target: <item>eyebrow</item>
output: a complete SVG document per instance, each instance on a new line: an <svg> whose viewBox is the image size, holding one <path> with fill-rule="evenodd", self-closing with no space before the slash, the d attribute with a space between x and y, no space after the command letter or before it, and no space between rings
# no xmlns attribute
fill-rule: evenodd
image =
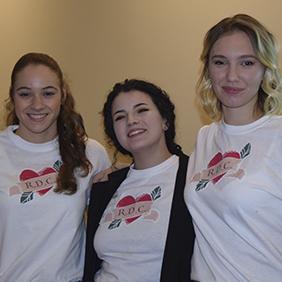
<svg viewBox="0 0 282 282"><path fill-rule="evenodd" d="M20 87L19 87L15 89L16 91L23 90L30 90L31 88L32 87L22 86ZM44 90L51 89L58 90L58 88L54 86L48 86L41 88Z"/></svg>
<svg viewBox="0 0 282 282"><path fill-rule="evenodd" d="M258 60L258 59L255 55L247 54L246 55L242 55L237 58L241 59L248 58L252 58ZM212 59L217 58L221 58L223 59L228 58L226 56L222 55L214 55L210 58Z"/></svg>
<svg viewBox="0 0 282 282"><path fill-rule="evenodd" d="M147 107L147 103L139 103L135 105L134 105L133 109L134 107L134 109L140 107L138 106L142 106L146 105ZM124 110L117 110L117 111L113 113L113 116L119 113L122 113L126 111Z"/></svg>

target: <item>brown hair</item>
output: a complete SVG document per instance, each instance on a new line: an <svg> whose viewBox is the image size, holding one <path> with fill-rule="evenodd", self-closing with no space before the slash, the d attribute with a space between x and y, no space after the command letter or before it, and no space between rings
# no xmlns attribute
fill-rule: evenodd
<svg viewBox="0 0 282 282"><path fill-rule="evenodd" d="M75 102L68 85L65 80L61 69L57 62L53 58L48 55L40 53L27 53L20 58L16 63L12 71L10 88L9 93L9 97L6 102L7 117L6 122L7 126L20 123L15 112L13 94L15 81L18 73L29 65L44 65L51 69L57 76L59 80L61 93L62 93L62 102L60 112L57 121L57 125L60 155L63 163L60 168L57 179L57 186L55 190L56 193L74 194L77 190L77 185L75 176L75 172L79 172L81 176L85 176L89 174L92 166L86 155L86 147L87 135L85 131L83 120L80 114L75 111Z"/></svg>

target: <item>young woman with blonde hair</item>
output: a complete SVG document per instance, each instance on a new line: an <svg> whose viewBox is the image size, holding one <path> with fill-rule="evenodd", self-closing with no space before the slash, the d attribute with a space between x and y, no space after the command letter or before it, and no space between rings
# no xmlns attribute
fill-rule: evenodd
<svg viewBox="0 0 282 282"><path fill-rule="evenodd" d="M193 218L196 236L192 267L192 279L203 282L222 281L281 281L282 273L282 173L282 116L282 99L281 76L278 64L278 52L276 42L273 36L260 22L248 15L239 14L220 21L207 32L201 57L203 68L198 85L198 95L202 107L214 122L208 126L204 126L199 132L195 149L190 159L188 171L190 185L186 188L185 199Z"/></svg>

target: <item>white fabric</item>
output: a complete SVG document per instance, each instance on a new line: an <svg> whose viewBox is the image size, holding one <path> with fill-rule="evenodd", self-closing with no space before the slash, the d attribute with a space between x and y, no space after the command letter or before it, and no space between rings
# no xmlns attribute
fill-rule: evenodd
<svg viewBox="0 0 282 282"><path fill-rule="evenodd" d="M111 200L102 217L94 239L94 246L99 257L103 260L102 267L95 277L95 281L100 282L111 282L115 281L130 282L154 282L159 281L165 244L174 189L176 175L178 167L178 157L174 155L162 163L154 167L142 170L135 170L132 165L126 178L122 183Z"/></svg>
<svg viewBox="0 0 282 282"><path fill-rule="evenodd" d="M10 126L0 134L0 164L1 168L0 195L0 282L65 282L81 280L83 272L85 234L83 220L83 214L89 193L89 189L95 174L109 166L109 160L103 147L97 142L89 139L86 148L87 155L93 166L91 173L85 177L78 177L78 191L72 195L58 194L53 191L55 183L57 169L60 164L60 158L57 139L43 144L31 144L13 133L14 127Z"/></svg>
<svg viewBox="0 0 282 282"><path fill-rule="evenodd" d="M191 183L185 191L185 200L193 217L196 235L196 239L192 267L192 279L203 282L224 281L282 282L282 116L265 116L252 123L241 126L233 126L218 122L202 128L199 133L195 150L190 159L188 171L188 179Z"/></svg>

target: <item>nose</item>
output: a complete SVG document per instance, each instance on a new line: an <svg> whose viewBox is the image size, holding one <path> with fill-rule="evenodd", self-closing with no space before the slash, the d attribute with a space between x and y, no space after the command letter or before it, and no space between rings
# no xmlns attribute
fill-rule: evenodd
<svg viewBox="0 0 282 282"><path fill-rule="evenodd" d="M234 81L238 80L238 69L236 65L229 64L231 65L228 66L227 73L227 77L228 81Z"/></svg>
<svg viewBox="0 0 282 282"><path fill-rule="evenodd" d="M128 125L133 125L138 123L138 121L136 115L133 113L128 113L127 120Z"/></svg>
<svg viewBox="0 0 282 282"><path fill-rule="evenodd" d="M32 102L32 108L36 110L42 110L40 109L44 108L44 104L43 97L40 95L35 94L33 97Z"/></svg>

